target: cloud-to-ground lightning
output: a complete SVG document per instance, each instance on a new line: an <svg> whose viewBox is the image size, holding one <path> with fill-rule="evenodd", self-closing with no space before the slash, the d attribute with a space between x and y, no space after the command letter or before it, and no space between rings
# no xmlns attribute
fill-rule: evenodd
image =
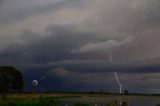
<svg viewBox="0 0 160 106"><path fill-rule="evenodd" d="M121 95L122 92L122 85L119 80L118 76L116 72L114 72L115 76L116 79L119 86L119 91Z"/></svg>
<svg viewBox="0 0 160 106"><path fill-rule="evenodd" d="M115 77L118 85L119 87L119 92L121 95L122 91L122 85L119 80L117 73L118 72L114 72ZM112 51L109 51L109 61L112 62L113 61L112 58ZM120 96L119 102L120 106L122 105L122 98Z"/></svg>
<svg viewBox="0 0 160 106"><path fill-rule="evenodd" d="M117 82L119 86L119 91L121 95L122 92L122 85L119 80L117 73L118 72L114 72L115 77ZM112 62L113 61L112 58L112 51L109 51L109 61Z"/></svg>

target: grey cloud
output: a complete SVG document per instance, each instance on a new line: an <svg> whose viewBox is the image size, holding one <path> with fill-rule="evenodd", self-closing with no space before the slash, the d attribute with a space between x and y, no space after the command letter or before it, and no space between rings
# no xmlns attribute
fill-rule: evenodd
<svg viewBox="0 0 160 106"><path fill-rule="evenodd" d="M158 57L158 51L149 44L151 43L156 46L160 43L156 39L156 41L152 39L157 38L158 38L158 35L152 34L144 34L146 31L155 29L159 30L159 17L158 13L160 5L159 6L159 1L155 0L151 1L129 1L125 0L121 1L113 1L107 0L109 1L103 1L99 2L97 1L93 7L91 6L89 10L88 10L91 16L92 17L88 17L88 19L84 20L85 24L87 24L85 28L92 29L95 31L96 35L92 37L90 41L83 45L79 47L72 50L72 52L89 51L96 51L97 53L97 50L90 50L92 49L99 44L103 44L107 41L123 41L123 40L133 36L135 40L129 44L124 44L124 46L118 47L118 50L114 50L113 52L113 56L115 59L115 61L133 61L142 60L146 58L152 58L151 54L155 55L155 53ZM103 51L101 50L109 45L104 45L105 47L97 47L98 51Z"/></svg>
<svg viewBox="0 0 160 106"><path fill-rule="evenodd" d="M66 89L74 91L92 91L90 90L99 91L100 89L104 89L104 91L116 92L120 91L118 89L116 80L114 76L114 73L103 72L95 73L88 73L74 72L61 67L58 68L50 69L50 71L46 72L49 74L45 76L47 76L48 80L51 80L46 84L53 84L57 86L51 88L53 89L51 90L58 89L56 88L58 85L59 89L57 90L64 90L60 87L65 86L66 86ZM119 78L123 86L123 90L127 89L131 93L139 92L144 93L148 92L149 93L154 93L150 91L154 89L159 89L160 86L157 86L159 79L156 77L159 77L159 74L155 73L118 73ZM81 86L80 90L78 87L71 87L73 86ZM145 86L145 91L144 89ZM158 92L153 92L156 93ZM55 78L57 79L54 79ZM93 89L90 89L91 88Z"/></svg>
<svg viewBox="0 0 160 106"><path fill-rule="evenodd" d="M113 49L121 46L126 45L129 43L131 43L134 39L134 37L128 37L123 40L121 41L112 40L109 40L105 42L90 43L83 46L79 49L77 50L72 50L72 53L81 52L79 53L88 52L103 52L107 50L108 52L108 50L112 50Z"/></svg>
<svg viewBox="0 0 160 106"><path fill-rule="evenodd" d="M0 0L0 6L2 4L3 0Z"/></svg>
<svg viewBox="0 0 160 106"><path fill-rule="evenodd" d="M78 40L88 36L88 40L90 37L90 36L92 33L85 32L73 31L74 28L73 27L65 26L56 26L53 25L46 28L46 32L49 32L47 36L47 37L36 37L40 35L29 30L25 30L23 33L24 37L23 35L22 38L18 38L23 42L26 42L23 44L13 44L8 47L5 51L1 53L0 57L1 57L3 61L0 61L3 63L4 59L5 61L9 60L13 63L17 63L13 60L15 60L18 62L24 61L25 62L24 65L27 62L35 63L33 64L43 63L47 63L50 61L54 61L61 60L70 59L74 57L70 52L71 48L75 48L79 45L83 44L83 42L87 42L89 40L79 41L78 43Z"/></svg>
<svg viewBox="0 0 160 106"><path fill-rule="evenodd" d="M90 63L84 65L84 63L82 64L75 64L59 65L54 65L58 67L58 66L65 67L66 69L74 71L75 70L79 72L87 73L90 72L94 73L103 72L113 72L117 71L115 72L126 73L124 72L133 73L153 73L151 72L159 73L160 67L156 65L144 66L138 66L134 67L136 66L117 65L111 65L113 66L109 65L103 64L94 63L96 64Z"/></svg>
<svg viewBox="0 0 160 106"><path fill-rule="evenodd" d="M46 68L33 68L28 71L23 72L25 76L26 80L31 82L32 79L38 79L41 77L39 76L45 75L46 77L45 85L47 89L45 90L49 90L54 91L54 90L59 91L91 91L91 90L95 91L99 91L100 89L104 89L104 91L116 92L120 91L118 89L116 80L113 72L103 72L91 73L93 72L83 73L69 70L62 67L50 67ZM123 90L127 89L131 93L154 93L158 93L158 90L153 92L152 90L155 89L159 89L160 86L158 86L160 73L127 73L129 72L125 73L126 72L122 73L118 73L119 78L123 86ZM27 86L29 90L30 83L27 82ZM31 73L37 73L36 75ZM48 86L50 85L55 85L53 86Z"/></svg>
<svg viewBox="0 0 160 106"><path fill-rule="evenodd" d="M23 2L18 0L16 2L16 0L9 3L11 1L8 1L8 4L15 4L14 6L8 7L7 7L8 5L6 4L6 8L4 4L3 8L4 7L3 11L0 12L1 16L0 17L0 22L5 24L7 23L11 23L17 21L19 21L23 19L27 19L26 18L35 16L45 13L56 11L66 8L71 6L78 5L82 4L84 2L78 2L80 4L77 4L77 2L78 1L72 0L67 0L63 1L63 0L62 1L47 3L43 5L37 5L35 4L38 2L33 3L35 2L31 1L27 1L26 4L32 4L32 3L36 5L34 5L29 6L23 4L25 4L24 0ZM25 5L24 6L24 7L22 6L20 5Z"/></svg>
<svg viewBox="0 0 160 106"><path fill-rule="evenodd" d="M159 21L160 17L159 12L160 4L158 0L136 0L132 1L124 0L119 1L115 0L105 0L97 1L99 0L90 1L91 4L85 4L87 1L68 0L62 2L47 4L40 6L35 6L28 10L23 9L16 12L16 9L10 12L14 13L10 15L3 15L7 13L2 13L0 20L6 22L13 18L13 22L17 23L21 19L31 18L40 14L44 15L50 13L50 11L55 11L60 14L60 15L53 19L54 23L48 23L47 27L45 27L43 33L34 31L34 28L30 30L20 30L22 35L21 36L17 35L13 36L9 35L1 35L7 40L12 42L9 46L7 44L3 47L7 47L4 51L0 53L0 64L5 65L13 65L21 68L25 76L26 80L29 79L40 76L40 74L47 74L49 80L48 85L54 84L58 87L56 89L63 89L65 87L71 90L75 85L79 91L79 86L84 86L83 89L89 90L89 88L94 87L97 89L104 87L108 90L116 90L115 86L114 77L110 78L113 72L119 72L124 88L134 91L143 91L145 87L150 87L145 92L159 89L154 85L158 85L158 77L153 74L159 74L160 70L159 63L160 52L159 45L159 28L160 26ZM112 53L113 63L108 63L108 51L105 49L112 49ZM9 39L14 38L20 40L22 43L13 42ZM60 23L56 23L59 18L63 16ZM72 16L68 16L68 11L71 12ZM114 83L110 88L106 86ZM35 73L40 72L36 75L33 75L33 71ZM73 17L78 14L79 17ZM105 77L107 81L104 83ZM92 80L88 77L94 78ZM132 78L130 81L126 80ZM71 86L67 86L68 83Z"/></svg>
<svg viewBox="0 0 160 106"><path fill-rule="evenodd" d="M133 90L136 92L137 90L141 92L143 92L154 93L149 90L158 89L159 89L160 86L156 86L159 81L159 79L157 78L159 75L159 73L139 73L137 74L133 73L127 74L129 73L121 73L123 74L119 74L120 79L124 86L124 88L128 89ZM126 80L129 79L129 81ZM156 93L158 92L153 92ZM145 88L147 89L144 89Z"/></svg>
<svg viewBox="0 0 160 106"><path fill-rule="evenodd" d="M75 86L79 85L84 86L80 89L83 90L85 87L85 90L92 90L92 89L88 89L90 88L94 88L93 89L94 90L98 90L98 91L103 88L103 89L107 89L111 91L113 91L113 87L114 89L112 82L113 84L113 78L109 76L113 73L87 73L75 72L68 70L67 70L63 68L57 68L55 69L50 71L49 73L50 75L54 75L65 80L66 81L68 85L77 85ZM105 82L103 81L106 80ZM111 86L106 86L109 85ZM106 79L107 77L107 81Z"/></svg>

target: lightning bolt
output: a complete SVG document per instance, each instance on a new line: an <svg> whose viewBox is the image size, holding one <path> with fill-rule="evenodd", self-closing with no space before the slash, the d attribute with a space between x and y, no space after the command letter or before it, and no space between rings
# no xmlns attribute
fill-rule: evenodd
<svg viewBox="0 0 160 106"><path fill-rule="evenodd" d="M118 72L114 72L115 77L118 85L119 87L119 91L121 95L122 92L122 85L119 80L117 73ZM110 49L109 54L109 61L112 62L113 61L112 56L112 51Z"/></svg>
<svg viewBox="0 0 160 106"><path fill-rule="evenodd" d="M116 79L119 86L119 91L121 95L122 92L122 85L119 80L118 76L116 72L114 72L115 76Z"/></svg>

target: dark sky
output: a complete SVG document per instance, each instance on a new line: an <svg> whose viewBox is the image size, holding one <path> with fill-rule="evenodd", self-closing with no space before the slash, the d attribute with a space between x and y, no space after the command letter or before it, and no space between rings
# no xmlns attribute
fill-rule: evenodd
<svg viewBox="0 0 160 106"><path fill-rule="evenodd" d="M117 72L124 89L127 89L131 92L156 93L160 93L160 47L159 49L160 41L160 0L0 0L0 65L9 65L14 66L21 70L24 76L26 84L25 89L30 90L31 81L35 79L39 79L41 75L46 75L45 86L45 90L62 91L87 91L104 89L104 91L118 92L118 88L116 80L114 76L114 72ZM113 57L110 62L109 56Z"/></svg>

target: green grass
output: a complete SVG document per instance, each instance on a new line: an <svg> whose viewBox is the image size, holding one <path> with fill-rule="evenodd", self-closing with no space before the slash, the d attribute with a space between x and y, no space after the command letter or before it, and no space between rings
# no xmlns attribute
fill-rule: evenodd
<svg viewBox="0 0 160 106"><path fill-rule="evenodd" d="M64 106L62 105L57 103L56 100L57 99L59 98L51 97L39 97L41 98L36 99L38 98L34 99L27 99L29 100L25 99L21 99L13 100L9 100L4 102L0 102L0 106ZM72 104L70 105L68 106L91 106L93 105L85 104Z"/></svg>
<svg viewBox="0 0 160 106"><path fill-rule="evenodd" d="M40 98L28 99L19 99L9 100L4 102L0 102L0 106L64 106L64 105L57 103L56 100L60 98L65 98L63 97L38 97ZM71 104L67 106L93 106L95 105L87 104L77 103L79 104ZM113 102L106 104L106 106L115 106Z"/></svg>
<svg viewBox="0 0 160 106"><path fill-rule="evenodd" d="M76 94L70 93L72 94L60 93L45 93L41 94L35 93L37 94L27 93L17 93L17 94L12 93L7 95L7 101L4 102L0 101L0 106L64 106L64 103L63 105L59 103L57 103L57 99L67 98L82 97L85 95L85 96L90 97L100 97L107 96L103 94L99 95L101 94ZM86 104L80 103L82 104L72 104L67 106L95 106L90 104ZM115 106L114 103L115 102L109 102L111 103L107 102L105 106ZM109 96L111 95L106 95Z"/></svg>

